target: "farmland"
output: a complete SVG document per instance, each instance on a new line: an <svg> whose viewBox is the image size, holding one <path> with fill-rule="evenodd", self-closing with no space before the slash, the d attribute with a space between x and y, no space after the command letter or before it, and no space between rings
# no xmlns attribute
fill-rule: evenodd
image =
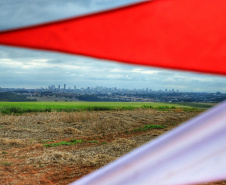
<svg viewBox="0 0 226 185"><path fill-rule="evenodd" d="M15 103L6 103L0 103L1 111L6 107L16 107L24 110L33 109L39 110L49 108L50 112L43 112L39 111L7 114L3 113L0 117L0 172L2 175L0 178L0 184L67 184L95 170L125 154L181 124L185 121L205 111L204 107L195 108L188 105L165 104L161 103L107 103L95 102L91 103L87 102L51 102L45 103L41 102ZM108 109L92 109L89 107L108 107Z"/></svg>
<svg viewBox="0 0 226 185"><path fill-rule="evenodd" d="M204 104L206 103L198 104L199 103L187 104L185 103L183 104L161 103L153 102L100 102L0 102L0 112L9 114L14 113L38 112L50 112L55 111L60 112L65 111L63 112L85 111L90 111L95 110L93 111L110 110L130 110L138 108L151 108L162 109L181 108L185 108L189 109L194 108L209 108L214 105L212 104Z"/></svg>

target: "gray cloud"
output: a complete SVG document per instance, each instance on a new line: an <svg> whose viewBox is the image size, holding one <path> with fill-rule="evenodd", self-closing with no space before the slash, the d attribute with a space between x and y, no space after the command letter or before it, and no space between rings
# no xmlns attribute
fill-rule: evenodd
<svg viewBox="0 0 226 185"><path fill-rule="evenodd" d="M10 48L8 47L0 47L0 54L1 55L0 62L0 87L42 87L46 87L53 84L58 85L62 85L65 83L69 86L73 87L75 85L79 87L103 85L109 87L144 88L150 88L154 90L165 89L178 89L182 91L210 91L214 92L219 91L226 92L226 84L225 77L222 77L210 75L205 75L194 73L182 72L169 70L165 70L158 68L154 68L128 65L85 57L62 54L51 52L43 52L30 50Z"/></svg>

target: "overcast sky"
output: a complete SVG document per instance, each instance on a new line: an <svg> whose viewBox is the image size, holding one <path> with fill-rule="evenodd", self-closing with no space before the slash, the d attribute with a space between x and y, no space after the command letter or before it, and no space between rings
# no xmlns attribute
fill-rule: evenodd
<svg viewBox="0 0 226 185"><path fill-rule="evenodd" d="M149 88L154 90L165 89L177 89L181 91L217 92L216 91L226 92L226 77L209 75L204 75L197 73L182 72L155 68L128 65L110 61L93 59L93 58L62 54L53 52L46 52L8 47L0 46L0 87L4 88L9 87L18 87L33 88L46 87L50 85L60 85L67 84L67 87L76 85L77 87L100 86L127 88ZM124 5L129 3L136 2L135 0L122 0L118 1L112 0L66 0L68 1L58 0L51 1L43 0L0 0L0 30L3 30L35 24L89 13Z"/></svg>

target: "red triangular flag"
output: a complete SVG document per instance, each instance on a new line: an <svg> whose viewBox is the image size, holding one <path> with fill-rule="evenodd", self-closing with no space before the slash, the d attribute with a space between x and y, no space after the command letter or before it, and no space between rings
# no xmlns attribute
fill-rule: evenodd
<svg viewBox="0 0 226 185"><path fill-rule="evenodd" d="M85 55L106 59L114 60L128 63L195 71L219 74L226 74L226 0L182 0L154 0L118 9L90 15L69 19L62 21L10 31L0 32L0 44L59 51L69 53Z"/></svg>

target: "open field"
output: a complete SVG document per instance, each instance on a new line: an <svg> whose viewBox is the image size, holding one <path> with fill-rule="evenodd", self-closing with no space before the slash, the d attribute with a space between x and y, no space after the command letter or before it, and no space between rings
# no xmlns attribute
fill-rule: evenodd
<svg viewBox="0 0 226 185"><path fill-rule="evenodd" d="M183 122L203 112L201 109L191 109L175 108L165 111L152 108L137 108L139 109L125 110L97 111L61 112L47 112L25 113L21 115L0 115L0 174L0 184L67 184L91 172L112 161L147 142L179 125Z"/></svg>
<svg viewBox="0 0 226 185"><path fill-rule="evenodd" d="M129 110L139 108L150 108L161 109L184 108L190 109L193 108L201 108L205 109L209 108L214 105L213 104L209 104L201 103L203 104L193 103L183 103L175 104L171 103L149 102L0 102L0 112L7 114L16 113L37 112L50 112L55 111L59 112L66 111L64 112L85 111L117 110Z"/></svg>

